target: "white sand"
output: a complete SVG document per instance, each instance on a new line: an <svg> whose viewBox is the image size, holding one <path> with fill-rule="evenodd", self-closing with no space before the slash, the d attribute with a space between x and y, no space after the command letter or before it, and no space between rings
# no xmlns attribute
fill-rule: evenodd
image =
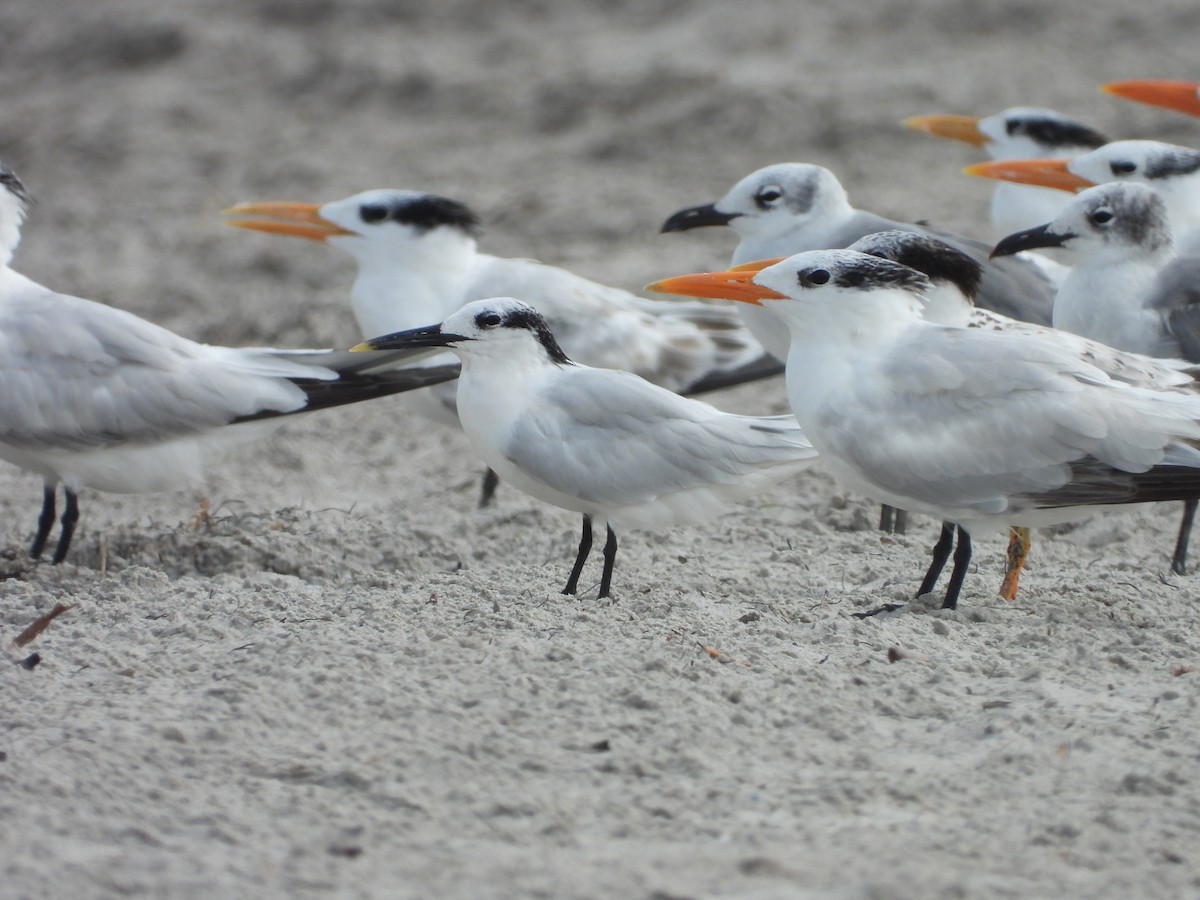
<svg viewBox="0 0 1200 900"><path fill-rule="evenodd" d="M980 540L960 612L924 606L864 622L849 614L912 594L938 529L927 519L896 540L873 530L876 508L814 471L785 494L696 529L624 535L611 603L596 601L597 563L579 601L559 596L577 540L577 519L503 489L494 510L475 510L479 470L461 437L404 416L404 403L383 402L299 420L192 490L148 498L88 494L69 564L30 566L24 556L41 498L36 477L0 468L4 641L60 601L74 607L10 660L41 654L32 672L11 663L0 681L0 889L4 897L979 897L1182 897L1200 892L1197 579L1168 573L1177 508L1141 509L1038 538L1018 602L998 601L1002 540ZM346 344L358 338L344 303L353 264L334 250L225 229L216 211L240 199L328 200L377 185L430 189L468 201L484 215L489 251L538 257L626 287L726 261L730 233L656 234L675 209L712 200L754 167L794 158L832 166L860 206L989 236L980 223L990 186L958 174L972 151L901 130L898 119L925 112L990 113L1016 103L1058 107L1117 135L1200 142L1200 122L1099 95L1100 81L1137 76L1196 77L1194 1L985 4L969 1L756 4L607 1L584 11L545 1L280 0L9 0L0 7L0 152L39 197L17 266L46 284L125 307L194 337L227 343ZM782 411L783 388L778 383L721 397L729 409ZM190 526L201 496L212 499L214 522Z"/></svg>

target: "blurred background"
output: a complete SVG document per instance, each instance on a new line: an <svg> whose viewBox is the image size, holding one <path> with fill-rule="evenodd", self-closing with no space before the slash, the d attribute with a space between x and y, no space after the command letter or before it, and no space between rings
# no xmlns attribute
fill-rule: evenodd
<svg viewBox="0 0 1200 900"><path fill-rule="evenodd" d="M1096 85L1119 77L1195 77L1195 5L1185 0L1137 4L1082 2L980 4L969 0L726 3L676 0L599 0L590 3L386 0L114 0L8 1L0 9L0 156L17 170L38 199L16 266L55 288L113 302L205 341L328 344L358 339L344 305L353 265L338 252L223 228L217 212L237 200L330 200L371 187L406 187L443 193L471 204L485 221L485 251L534 257L635 289L655 276L724 263L734 242L719 229L662 236L657 227L676 208L716 199L739 177L767 163L796 159L826 164L840 176L857 206L901 218L925 218L984 238L988 184L958 173L977 157L972 150L901 129L901 118L932 111L985 115L1011 105L1043 105L1071 114L1114 136L1151 136L1188 144L1200 130L1200 122L1101 95Z"/></svg>

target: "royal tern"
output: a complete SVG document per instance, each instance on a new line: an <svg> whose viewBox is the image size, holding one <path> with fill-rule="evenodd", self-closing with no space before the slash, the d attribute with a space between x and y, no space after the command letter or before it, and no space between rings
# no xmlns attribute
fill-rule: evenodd
<svg viewBox="0 0 1200 900"><path fill-rule="evenodd" d="M979 298L981 305L1024 320L1048 324L1054 287L1034 264L1018 260L987 261L988 246L978 241L895 221L855 209L834 173L823 167L799 162L770 165L743 178L715 203L683 209L670 216L660 229L664 232L682 231L701 226L729 225L741 238L730 262L734 265L766 258L785 257L806 250L844 248L865 235L884 230L922 231L934 234L984 263L984 277ZM747 324L765 348L779 358L786 358L788 350L787 332L768 310L747 310Z"/></svg>
<svg viewBox="0 0 1200 900"><path fill-rule="evenodd" d="M1194 116L1200 116L1200 83L1192 81L1147 79L1111 82L1100 86L1102 91L1130 100L1146 104L1175 110Z"/></svg>
<svg viewBox="0 0 1200 900"><path fill-rule="evenodd" d="M1166 205L1155 191L1141 183L1115 182L1090 188L1072 198L1063 210L1049 223L1010 235L998 243L992 253L999 256L1039 247L1060 247L1073 254L1075 263L1056 296L1053 315L1054 327L1092 338L1117 348L1151 356L1200 362L1200 257L1176 257ZM1178 574L1185 574L1187 549L1196 503L1187 502L1171 567Z"/></svg>
<svg viewBox="0 0 1200 900"><path fill-rule="evenodd" d="M85 486L116 494L161 491L195 482L228 451L277 427L284 416L406 391L454 378L456 366L383 371L399 354L366 360L342 351L288 351L265 348L230 348L196 343L127 312L48 289L9 268L31 197L14 173L0 165L0 458L43 477L43 506L30 554L40 558L55 520L57 484L63 484L66 502L53 562L61 562L69 549L78 517L78 494Z"/></svg>
<svg viewBox="0 0 1200 900"><path fill-rule="evenodd" d="M971 552L970 534L1007 525L1037 526L1076 519L1101 506L1200 497L1200 396L1193 391L1142 386L1115 379L1077 350L1078 338L1047 329L1029 333L935 325L921 317L930 279L906 266L846 249L802 253L764 269L682 276L655 284L663 292L772 304L789 327L792 340L786 379L792 410L824 462L848 487L887 503L957 523L958 545L944 607L955 608ZM944 531L919 593L931 591L950 551L952 535Z"/></svg>
<svg viewBox="0 0 1200 900"><path fill-rule="evenodd" d="M359 268L351 290L351 306L364 339L440 321L470 301L502 295L520 297L543 313L568 355L584 364L630 371L678 393L698 393L781 373L782 369L770 359L733 311L702 304L679 305L656 299L640 298L624 290L591 281L564 269L526 259L498 257L478 251L479 218L469 207L455 200L418 191L375 189L323 204L277 202L243 203L226 210L229 226L320 241L349 253ZM446 424L456 424L454 384L427 394L421 410ZM486 478L482 502L487 503L496 482ZM430 364L445 364L444 357L432 359Z"/></svg>
<svg viewBox="0 0 1200 900"><path fill-rule="evenodd" d="M927 321L944 325L993 329L1039 327L1002 316L994 312L976 307L975 302L983 276L983 267L976 259L934 236L917 232L885 231L868 235L851 244L849 249L896 262L917 270L931 279L922 313ZM1016 598L1020 573L1027 559L1031 544L1031 529L1015 526L1010 533L1006 570L1000 589L1001 596L1008 601ZM881 530L905 533L904 512L884 505L880 523Z"/></svg>
<svg viewBox="0 0 1200 900"><path fill-rule="evenodd" d="M583 515L582 540L563 594L574 594L591 545L593 522L606 524L607 537L599 597L609 597L619 527L660 528L674 523L701 521L810 465L817 455L792 416L753 417L728 414L700 401L686 398L625 371L589 367L573 363L558 345L544 318L529 305L509 297L470 302L437 325L375 338L353 349L450 348L462 361L457 403L461 425L475 449L504 481L542 501Z"/></svg>
<svg viewBox="0 0 1200 900"><path fill-rule="evenodd" d="M975 260L933 237L903 232L884 232L858 240L849 248L899 262L926 274L931 280L923 313L924 319L938 324L1043 335L1048 329L974 306L981 270ZM1195 380L1196 370L1179 362L1131 352L1132 348L1089 339L1085 332L1066 329L1085 336L1073 341L1064 333L1053 337L1104 371L1112 379L1146 387L1200 390L1200 384ZM1016 597L1019 575L1029 551L1031 537L1027 528L1013 527L1010 540L1006 573L999 593L1008 601ZM1180 301L1184 285L1200 284L1200 267L1177 262L1171 266L1175 274L1164 279L1165 295ZM1196 506L1189 502L1181 525L1172 565L1177 574L1184 574L1189 533ZM1061 298L1061 290L1053 310L1057 327ZM1186 360L1200 359L1186 354Z"/></svg>
<svg viewBox="0 0 1200 900"><path fill-rule="evenodd" d="M967 174L1027 184L1034 184L1074 193L1106 182L1141 183L1154 190L1165 203L1177 250L1188 255L1200 254L1200 151L1189 147L1148 140L1115 141L1070 160L1013 160L976 164L963 169Z"/></svg>
<svg viewBox="0 0 1200 900"><path fill-rule="evenodd" d="M1036 158L1071 158L1108 142L1108 138L1086 125L1053 110L1031 107L1014 107L986 117L958 115L923 115L904 119L905 127L935 136L960 141L980 148L993 160ZM1055 215L1065 202L1062 193L1053 189L1000 181L994 188L990 206L990 221L999 234L1005 234L1046 222Z"/></svg>
<svg viewBox="0 0 1200 900"><path fill-rule="evenodd" d="M715 203L680 210L668 218L661 228L663 232L681 231L703 226L728 225L741 237L731 259L732 265L773 257L785 257L804 250L845 247L864 236L881 231L896 230L936 233L915 225L903 224L853 208L843 186L829 169L801 162L770 165L743 178ZM1013 266L987 263L987 245L977 241L938 233L941 237L986 265L980 294L982 305L1009 311L1031 321L1048 322L1048 308L1054 289L1045 267L1013 260ZM762 346L777 359L785 360L788 352L787 330L770 309L742 308L741 317ZM879 525L886 531L904 532L907 517L884 508Z"/></svg>

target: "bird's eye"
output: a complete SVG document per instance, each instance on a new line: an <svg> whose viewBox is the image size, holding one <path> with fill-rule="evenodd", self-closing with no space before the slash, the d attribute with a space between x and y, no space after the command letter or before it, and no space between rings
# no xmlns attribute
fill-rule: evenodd
<svg viewBox="0 0 1200 900"><path fill-rule="evenodd" d="M824 285L830 281L831 275L828 270L818 268L811 271L807 274L807 279L809 283L817 285Z"/></svg>
<svg viewBox="0 0 1200 900"><path fill-rule="evenodd" d="M755 202L761 208L765 209L771 204L780 199L783 195L783 191L778 186L770 185L759 191L755 196Z"/></svg>
<svg viewBox="0 0 1200 900"><path fill-rule="evenodd" d="M1111 172L1115 175L1130 174L1136 172L1137 166L1135 162L1128 160L1124 160L1110 163Z"/></svg>
<svg viewBox="0 0 1200 900"><path fill-rule="evenodd" d="M476 318L476 324L482 329L493 328L501 324L503 318L498 314L493 312L491 313L481 313Z"/></svg>
<svg viewBox="0 0 1200 900"><path fill-rule="evenodd" d="M360 216L363 222L367 224L374 224L382 221L388 218L389 212L388 207L378 204L367 204L360 207Z"/></svg>
<svg viewBox="0 0 1200 900"><path fill-rule="evenodd" d="M1109 222L1114 218L1114 214L1111 209L1105 207L1101 207L1092 212L1090 219L1094 224L1102 225Z"/></svg>

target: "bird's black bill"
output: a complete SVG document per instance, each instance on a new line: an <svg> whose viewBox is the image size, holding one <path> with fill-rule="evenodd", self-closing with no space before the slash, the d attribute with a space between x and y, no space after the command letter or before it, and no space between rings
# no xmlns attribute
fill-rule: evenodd
<svg viewBox="0 0 1200 900"><path fill-rule="evenodd" d="M351 348L352 352L430 347L444 347L471 339L461 334L443 332L439 325L401 331L370 339Z"/></svg>
<svg viewBox="0 0 1200 900"><path fill-rule="evenodd" d="M669 217L660 228L661 233L684 231L699 227L726 225L740 213L723 213L718 211L713 203L680 210Z"/></svg>
<svg viewBox="0 0 1200 900"><path fill-rule="evenodd" d="M990 254L990 258L1011 255L1028 250L1062 246L1076 235L1069 232L1062 233L1051 231L1046 224L1011 234L1000 240L993 248Z"/></svg>

